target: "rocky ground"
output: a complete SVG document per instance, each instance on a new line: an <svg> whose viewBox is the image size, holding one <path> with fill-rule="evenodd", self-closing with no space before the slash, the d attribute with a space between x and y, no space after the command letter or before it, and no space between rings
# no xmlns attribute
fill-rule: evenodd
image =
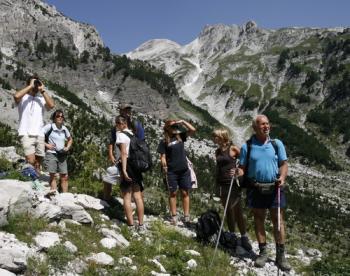
<svg viewBox="0 0 350 276"><path fill-rule="evenodd" d="M184 237L195 239L196 235L193 225L197 222L195 218L190 227L185 227L180 221L177 226L172 226L166 218L148 215L145 216L146 229L128 229L130 235L126 236L122 229L125 225L122 221L107 216L105 211L110 207L107 203L97 198L82 194L64 193L45 196L49 189L47 179L44 175L40 180L44 186L41 191L32 190L32 181L24 182L16 180L4 179L0 180L0 226L8 224L7 218L19 213L28 212L35 218L43 218L47 220L47 226L44 231L37 232L28 243L21 241L13 234L0 230L0 275L24 275L28 265L28 258L38 258L45 261L48 250L54 246L61 245L69 252L77 257L68 263L64 269L57 270L54 266L50 268L50 275L81 275L87 268L89 264L94 263L101 267L100 275L109 275L102 267L112 268L117 272L129 270L131 274L139 269L133 261L133 256L125 256L115 259L106 252L129 247L132 241L138 240L146 245L155 243L152 225L159 223L176 231ZM253 263L258 251L258 242L253 242L253 250L249 252L243 250L238 239L238 244L236 248L230 251L230 264L238 269L240 275L275 275L279 272L274 264L274 245L269 244L270 259L264 268L255 268ZM84 257L79 257L78 247L69 240L69 225L77 225L79 230L84 224L92 225L103 237L99 242L105 250L90 253ZM313 260L318 260L322 258L321 252L315 249L308 248L298 250L292 254L287 254L287 258L300 264L307 265ZM187 257L186 267L195 272L202 257L199 251L189 248L183 252ZM159 256L148 260L156 267L150 274L155 275L170 275L162 264L167 256ZM91 210L95 210L98 219L94 219L90 214ZM292 270L288 275L297 275L296 271ZM9 159L15 159L14 155L8 154ZM122 198L117 198L118 202L122 202Z"/></svg>

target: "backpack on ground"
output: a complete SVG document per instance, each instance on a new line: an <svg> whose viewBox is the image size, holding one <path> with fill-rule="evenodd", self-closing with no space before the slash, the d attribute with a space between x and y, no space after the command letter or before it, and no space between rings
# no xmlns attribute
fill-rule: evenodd
<svg viewBox="0 0 350 276"><path fill-rule="evenodd" d="M245 172L243 176L243 178L240 184L240 187L243 188L253 188L255 183L253 183L251 179L248 178L248 174L249 162L251 152L252 144L252 137L251 137L246 141L247 147L247 152L246 159ZM275 139L270 139L270 141L274 149L275 153L275 154L278 158L278 147L276 142Z"/></svg>
<svg viewBox="0 0 350 276"><path fill-rule="evenodd" d="M121 132L127 135L130 139L130 144L129 149L128 160L127 161L131 168L137 171L141 172L145 172L151 169L152 167L152 161L150 152L149 148L147 144L144 140L140 139L126 131Z"/></svg>
<svg viewBox="0 0 350 276"><path fill-rule="evenodd" d="M197 239L203 242L209 242L211 237L219 232L221 223L221 220L219 215L216 211L212 210L209 210L201 215L196 225L196 233Z"/></svg>

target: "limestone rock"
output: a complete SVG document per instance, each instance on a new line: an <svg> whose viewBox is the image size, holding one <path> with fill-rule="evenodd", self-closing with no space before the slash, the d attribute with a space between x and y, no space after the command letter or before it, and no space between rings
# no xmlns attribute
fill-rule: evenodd
<svg viewBox="0 0 350 276"><path fill-rule="evenodd" d="M4 226L8 223L6 218L12 215L25 212L31 208L32 204L32 194L31 182L24 182L16 180L6 179L4 180L0 180L0 226Z"/></svg>
<svg viewBox="0 0 350 276"><path fill-rule="evenodd" d="M95 254L91 254L90 256L86 258L87 261L97 263L95 264L104 265L113 265L114 263L114 259L109 255L103 252L102 252Z"/></svg>
<svg viewBox="0 0 350 276"><path fill-rule="evenodd" d="M59 244L60 240L60 239L57 233L53 232L40 232L34 239L34 240L36 244L39 248L41 250L47 250L47 249L56 245Z"/></svg>
<svg viewBox="0 0 350 276"><path fill-rule="evenodd" d="M0 268L13 272L18 273L24 271L27 265L27 259L30 253L30 249L25 243L21 242L16 239L15 235L3 232L0 232Z"/></svg>

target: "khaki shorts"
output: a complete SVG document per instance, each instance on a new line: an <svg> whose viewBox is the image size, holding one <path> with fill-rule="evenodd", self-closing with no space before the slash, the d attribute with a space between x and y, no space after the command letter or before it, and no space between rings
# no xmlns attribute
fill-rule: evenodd
<svg viewBox="0 0 350 276"><path fill-rule="evenodd" d="M45 157L44 162L46 169L49 173L55 173L66 174L68 173L67 164L67 160L66 162L67 156L65 156L67 155L58 157L57 155L49 152L47 152Z"/></svg>
<svg viewBox="0 0 350 276"><path fill-rule="evenodd" d="M25 156L28 156L34 154L37 156L45 156L45 144L44 137L42 136L30 136L26 135L20 137L21 142L24 152Z"/></svg>

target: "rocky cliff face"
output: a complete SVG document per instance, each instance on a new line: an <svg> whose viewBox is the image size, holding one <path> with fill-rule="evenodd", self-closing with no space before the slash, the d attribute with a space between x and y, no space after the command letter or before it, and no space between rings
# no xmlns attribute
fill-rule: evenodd
<svg viewBox="0 0 350 276"><path fill-rule="evenodd" d="M106 112L114 115L116 106L120 102L134 103L139 111L164 118L168 113L177 111L176 89L169 88L168 80L163 81L165 75L145 63L139 62L133 62L120 56L111 54L109 49L105 47L96 29L90 25L76 22L66 17L54 8L38 0L28 0L12 1L0 0L0 34L1 38L0 45L0 82L9 84L3 88L22 88L26 77L34 72L39 74L47 83L57 84L68 89L88 104L92 105L97 113Z"/></svg>
<svg viewBox="0 0 350 276"><path fill-rule="evenodd" d="M135 58L148 61L159 68L163 69L174 78L182 96L190 100L195 104L208 110L210 114L233 130L236 141L241 144L249 133L246 124L241 125L244 118L251 118L259 112L263 112L271 103L272 99L290 97L294 94L303 94L302 87L310 71L314 71L320 74L320 78L314 84L313 89L318 90L327 89L323 84L325 74L322 47L322 40L327 37L340 37L346 33L345 28L331 29L289 28L274 30L268 30L260 28L253 22L249 22L243 26L231 25L233 26L222 25L206 26L200 34L198 38L187 45L180 46L174 42L166 40L160 40L148 41L133 51L127 54L130 58ZM301 112L296 114L295 123L303 127L305 126L305 107L297 103L295 105ZM294 54L283 67L277 67L281 54L287 48ZM325 97L321 94L313 93L311 104L306 110L307 112L321 102ZM291 71L290 64L305 66L295 76ZM349 63L346 59L343 63Z"/></svg>

